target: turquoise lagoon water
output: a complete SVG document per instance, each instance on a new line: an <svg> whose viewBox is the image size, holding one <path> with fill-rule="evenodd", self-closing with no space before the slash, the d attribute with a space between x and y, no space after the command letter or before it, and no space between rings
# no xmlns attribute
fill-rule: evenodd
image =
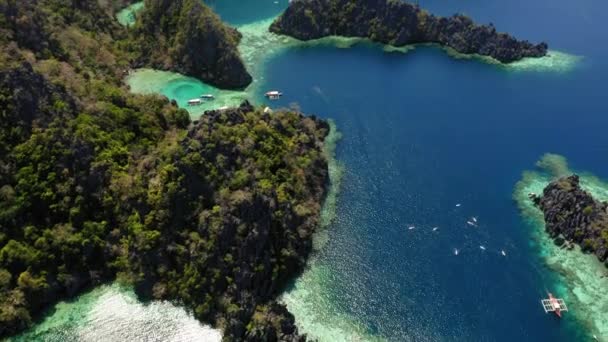
<svg viewBox="0 0 608 342"><path fill-rule="evenodd" d="M339 163L332 164L332 180L340 183L340 194L333 193L324 210L324 227L315 240L316 251L306 271L281 298L295 315L301 330L322 341L549 341L588 341L593 334L607 341L606 286L598 276L603 270L592 257L556 249L543 234L538 212L521 195L532 189L537 192L555 175L569 170L562 158L544 158L541 168L525 173L547 152L560 153L578 170L588 171L600 177L583 176L588 188L599 195L608 191L601 178L608 178L608 165L605 161L608 150L608 105L605 100L605 80L608 75L608 48L602 43L608 39L603 20L608 4L599 0L584 0L574 3L565 0L459 1L420 0L420 5L444 16L461 11L481 22L493 22L497 28L534 41L546 40L553 50L548 58L524 60L506 68L476 57L470 60L429 45L399 50L352 39L330 39L308 44L265 33L270 21L287 5L287 1L208 1L225 20L238 27L244 35L241 52L256 82L243 93L233 94L235 103L243 96L263 105L300 107L305 112L333 119L342 135L334 152ZM182 103L194 94L216 91L193 79L144 70L140 90L162 93ZM548 290L561 294L572 309L561 321L544 313L539 302ZM278 102L266 103L261 95L267 89L281 89L286 95ZM474 216L479 220L476 229L465 223Z"/></svg>
<svg viewBox="0 0 608 342"><path fill-rule="evenodd" d="M183 309L165 301L155 301L144 304L139 302L135 294L131 289L112 284L99 287L78 297L72 301L58 303L44 320L29 331L7 341L19 342L40 341L51 342L86 341L105 342L128 341L158 341L177 342L200 341L212 342L221 340L221 333L216 330L202 324Z"/></svg>
<svg viewBox="0 0 608 342"><path fill-rule="evenodd" d="M121 25L126 26L130 26L134 24L136 20L136 16L137 12L141 10L144 6L144 2L142 0L141 2L137 2L125 8L117 13L116 18Z"/></svg>
<svg viewBox="0 0 608 342"><path fill-rule="evenodd" d="M198 117L206 110L215 109L227 106L237 106L249 97L247 93L239 91L232 91L222 90L206 84L197 79L171 72L148 69L139 69L131 72L126 81L132 92L140 94L161 94L176 101L180 107L187 109L194 118ZM211 101L204 101L200 106L188 106L187 102L192 99L197 99L204 94L210 94L215 96L215 99Z"/></svg>

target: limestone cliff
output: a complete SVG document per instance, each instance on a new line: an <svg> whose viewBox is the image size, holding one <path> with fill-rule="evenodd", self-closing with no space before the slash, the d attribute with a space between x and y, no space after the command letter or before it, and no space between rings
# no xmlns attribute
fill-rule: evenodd
<svg viewBox="0 0 608 342"><path fill-rule="evenodd" d="M525 41L520 41L505 33L500 33L491 25L477 25L468 17L461 15L455 15L451 17L437 17L416 6L400 0L294 0L287 9L272 25L270 29L273 32L288 35L301 40L309 40L334 35L340 36L368 38L376 42L398 46L419 43L436 43L453 49L464 54L477 54L491 57L503 63L509 63L525 57L541 57L547 53L547 45L543 43L535 45Z"/></svg>
<svg viewBox="0 0 608 342"><path fill-rule="evenodd" d="M154 176L150 183L165 189L158 205L146 212L147 232L161 232L156 248L134 242L130 247L129 263L136 266L131 271L133 275L142 274L135 282L139 293L160 299L176 299L193 308L196 316L223 329L226 338L240 340L290 340L299 338L291 314L274 300L290 279L302 270L312 247L312 234L316 229L328 179L327 163L320 151L329 128L326 122L291 112L276 112L269 115L245 102L240 108L206 112L180 143L182 152L173 157L171 174Z"/></svg>
<svg viewBox="0 0 608 342"><path fill-rule="evenodd" d="M594 253L600 261L605 262L608 257L608 203L595 200L589 193L581 189L578 176L574 175L562 178L551 183L545 188L541 197L533 196L533 200L544 213L547 232L554 238L558 244L563 244L566 240L579 244L584 251Z"/></svg>
<svg viewBox="0 0 608 342"><path fill-rule="evenodd" d="M159 69L170 70L194 77L221 88L238 89L246 87L252 80L241 59L237 47L241 37L240 33L235 29L224 24L216 14L200 0L147 0L135 26L134 37L139 63Z"/></svg>

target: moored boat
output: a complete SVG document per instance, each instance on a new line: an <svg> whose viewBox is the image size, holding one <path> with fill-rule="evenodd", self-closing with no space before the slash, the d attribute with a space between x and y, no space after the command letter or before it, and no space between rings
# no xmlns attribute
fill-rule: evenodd
<svg viewBox="0 0 608 342"><path fill-rule="evenodd" d="M269 91L264 94L264 96L267 98L271 100L276 100L280 98L283 94L282 92L278 91Z"/></svg>
<svg viewBox="0 0 608 342"><path fill-rule="evenodd" d="M558 318L562 318L562 312L564 312L568 311L568 309L563 299L559 299L554 297L552 293L548 293L549 298L545 299L542 299L541 302L546 313L553 312L555 313Z"/></svg>
<svg viewBox="0 0 608 342"><path fill-rule="evenodd" d="M187 106L197 106L202 104L202 103L201 99L190 99L192 100L188 100L187 104L189 105Z"/></svg>

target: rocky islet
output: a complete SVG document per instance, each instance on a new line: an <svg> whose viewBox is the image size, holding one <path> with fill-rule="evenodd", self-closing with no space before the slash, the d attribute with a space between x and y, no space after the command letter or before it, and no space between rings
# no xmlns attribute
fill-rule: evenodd
<svg viewBox="0 0 608 342"><path fill-rule="evenodd" d="M595 254L600 262L605 262L608 257L608 204L594 199L591 194L582 189L577 175L566 176L552 182L545 188L541 196L531 194L531 198L539 208L543 210L546 230L558 245L568 247L571 242L579 245L582 251Z"/></svg>
<svg viewBox="0 0 608 342"><path fill-rule="evenodd" d="M438 17L417 6L404 1L394 0L295 0L279 18L269 27L272 32L288 35L301 40L310 40L334 35L339 36L368 38L372 41L395 46L423 43L436 43L464 54L476 54L491 57L503 63L510 63L526 57L541 57L547 55L547 43L533 44L527 41L520 41L505 33L498 33L493 25L477 25L469 17L462 15L455 15L451 17Z"/></svg>

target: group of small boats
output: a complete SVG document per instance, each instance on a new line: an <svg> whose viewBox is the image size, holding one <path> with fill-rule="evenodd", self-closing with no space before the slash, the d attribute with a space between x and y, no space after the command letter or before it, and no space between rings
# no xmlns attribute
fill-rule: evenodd
<svg viewBox="0 0 608 342"><path fill-rule="evenodd" d="M470 226L474 227L478 227L478 221L477 217L473 216L466 223ZM500 254L506 258L507 254L503 248L501 251L500 249ZM415 227L417 226L411 225L406 228L411 231L415 229L417 228ZM439 228L440 227L436 226L431 228L433 232L438 232ZM459 255L460 251L459 249L455 248L454 249L454 255ZM484 245L480 245L479 247L481 251L486 251L486 247ZM456 207L460 207L462 205L460 204L456 204Z"/></svg>
<svg viewBox="0 0 608 342"><path fill-rule="evenodd" d="M548 293L548 298L540 300L543 308L546 313L554 313L558 318L562 318L562 313L568 311L566 304L563 299L558 298L554 297L552 293ZM478 218L473 216L466 222L469 226L474 227L478 227ZM453 254L457 257L461 251L457 248L453 248ZM479 249L483 252L486 252L487 248L483 245L479 245ZM410 231L415 230L417 226L411 225L406 228ZM506 252L503 248L499 253L504 257L508 256ZM439 227L432 227L432 232L437 232L439 229ZM457 203L455 207L461 207L461 203ZM594 340L599 340L594 334Z"/></svg>
<svg viewBox="0 0 608 342"><path fill-rule="evenodd" d="M454 248L454 255L458 256L460 252L461 251L457 248ZM507 254L504 249L500 251L500 254L505 257L507 256ZM479 248L482 251L486 251L487 248L483 245L480 245Z"/></svg>
<svg viewBox="0 0 608 342"><path fill-rule="evenodd" d="M204 94L199 97L200 98L191 99L187 101L188 106L197 106L201 105L206 102L215 100L215 96L212 94ZM267 99L272 100L276 100L280 99L283 95L283 93L279 91L275 90L273 90L265 93L264 95Z"/></svg>

